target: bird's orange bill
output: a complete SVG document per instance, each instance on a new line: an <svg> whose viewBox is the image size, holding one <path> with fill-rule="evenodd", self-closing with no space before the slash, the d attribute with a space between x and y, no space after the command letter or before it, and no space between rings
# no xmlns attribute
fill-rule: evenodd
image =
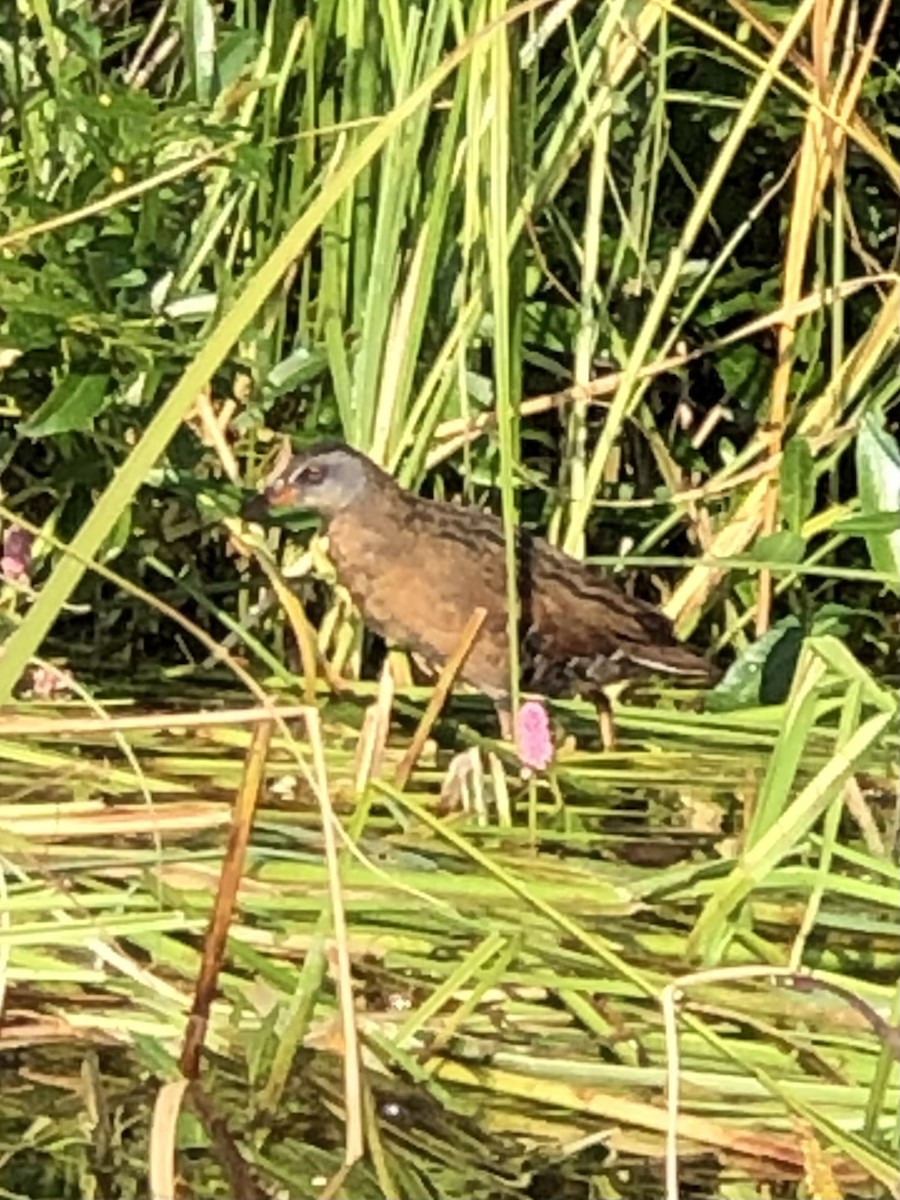
<svg viewBox="0 0 900 1200"><path fill-rule="evenodd" d="M282 507L296 505L298 496L296 487L289 483L276 483L265 488L265 498L270 507Z"/></svg>

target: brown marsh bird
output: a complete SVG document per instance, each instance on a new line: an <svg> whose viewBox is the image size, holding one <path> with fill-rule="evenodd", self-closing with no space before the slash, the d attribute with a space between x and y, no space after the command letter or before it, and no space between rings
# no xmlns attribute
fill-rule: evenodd
<svg viewBox="0 0 900 1200"><path fill-rule="evenodd" d="M310 509L322 515L336 572L371 630L439 666L457 649L465 625L478 606L487 614L460 674L463 680L492 698L505 739L511 736L504 538L500 519L484 511L421 498L402 489L393 478L362 454L345 445L317 445L290 458L267 483L263 495L249 503L244 514L253 520L270 508ZM697 683L710 683L716 672L700 655L677 642L670 621L649 603L627 596L594 567L571 558L539 537L520 529L517 536L520 640L519 653L521 690L558 698L581 696L597 705L604 742L612 742L606 686L622 681L662 674Z"/></svg>

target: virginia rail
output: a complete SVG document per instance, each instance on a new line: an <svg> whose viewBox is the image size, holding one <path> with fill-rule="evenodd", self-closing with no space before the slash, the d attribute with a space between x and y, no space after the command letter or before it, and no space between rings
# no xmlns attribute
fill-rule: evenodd
<svg viewBox="0 0 900 1200"><path fill-rule="evenodd" d="M271 508L312 510L322 515L335 571L372 630L438 666L452 654L475 607L483 607L488 615L460 673L463 680L492 698L505 739L511 737L507 611L507 589L503 531L499 518L477 509L424 499L402 489L390 475L361 453L344 445L322 444L291 456L244 511L247 518L258 520ZM677 642L669 619L647 602L626 595L596 568L570 557L522 528L517 533L521 690L556 698L580 696L596 704L604 743L612 744L612 725L605 687L620 682L659 674L701 684L711 682L716 672L697 652Z"/></svg>

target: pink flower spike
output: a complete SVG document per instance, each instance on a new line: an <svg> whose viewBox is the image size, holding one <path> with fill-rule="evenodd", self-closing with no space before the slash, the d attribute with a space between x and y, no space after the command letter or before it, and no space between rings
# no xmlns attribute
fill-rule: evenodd
<svg viewBox="0 0 900 1200"><path fill-rule="evenodd" d="M30 582L30 577L32 558L31 554L33 538L27 531L15 525L10 525L3 534L2 555L0 562L0 575L9 582Z"/></svg>
<svg viewBox="0 0 900 1200"><path fill-rule="evenodd" d="M530 770L543 771L553 759L554 751L550 731L549 717L546 708L538 701L526 701L518 710L515 725L515 743L522 765Z"/></svg>

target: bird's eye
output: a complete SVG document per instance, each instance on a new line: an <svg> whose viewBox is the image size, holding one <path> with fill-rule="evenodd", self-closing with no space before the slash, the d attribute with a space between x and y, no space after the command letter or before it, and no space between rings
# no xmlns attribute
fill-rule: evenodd
<svg viewBox="0 0 900 1200"><path fill-rule="evenodd" d="M301 470L296 478L296 482L306 484L316 485L321 483L325 477L325 468L319 465L311 464Z"/></svg>

